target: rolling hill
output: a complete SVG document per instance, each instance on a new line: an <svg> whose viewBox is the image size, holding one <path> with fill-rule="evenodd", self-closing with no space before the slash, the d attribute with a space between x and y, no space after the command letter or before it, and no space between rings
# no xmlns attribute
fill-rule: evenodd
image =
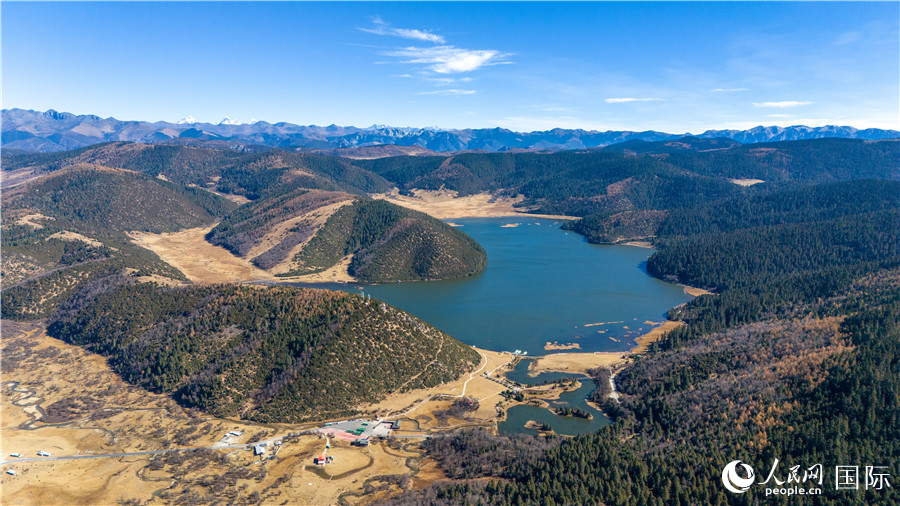
<svg viewBox="0 0 900 506"><path fill-rule="evenodd" d="M3 316L24 319L48 316L57 304L65 300L91 279L126 270L136 276L159 276L177 280L184 279L183 274L150 252L131 243L125 232L131 231L168 232L186 228L212 225L237 205L207 191L185 187L129 171L98 166L79 165L31 178L3 191L2 247L3 251Z"/></svg>
<svg viewBox="0 0 900 506"><path fill-rule="evenodd" d="M47 331L52 335L108 357L113 368L128 381L154 391L168 393L183 405L196 407L216 416L237 417L265 422L291 423L355 415L357 404L378 400L390 392L432 386L453 380L476 366L480 359L478 352L410 315L378 301L335 291L238 285L200 285L166 288L154 283L136 283L131 279L115 275L89 283L55 314Z"/></svg>
<svg viewBox="0 0 900 506"><path fill-rule="evenodd" d="M385 282L456 278L478 274L485 268L487 260L483 249L473 240L460 231L427 215L379 200L375 201L343 193L312 190L296 190L284 194L256 201L237 210L208 233L207 240L213 244L222 246L237 255L250 259L256 266L282 276L292 276L321 272L345 261L350 275L364 282Z"/></svg>
<svg viewBox="0 0 900 506"><path fill-rule="evenodd" d="M153 177L161 177L174 183L243 196L253 200L275 193L297 188L309 188L357 193L375 193L389 190L392 186L381 177L352 164L349 159L277 150L268 150L258 153L246 153L221 148L147 144L126 142L111 142L58 153L3 153L3 170L11 174L28 172L41 173L81 164L101 165L129 170Z"/></svg>

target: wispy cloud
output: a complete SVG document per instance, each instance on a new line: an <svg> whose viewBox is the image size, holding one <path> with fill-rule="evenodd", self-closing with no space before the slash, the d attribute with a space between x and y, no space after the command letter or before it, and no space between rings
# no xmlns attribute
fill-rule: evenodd
<svg viewBox="0 0 900 506"><path fill-rule="evenodd" d="M429 91L423 92L419 92L418 95L437 95L452 96L471 95L476 93L476 90L456 89L442 89L440 90Z"/></svg>
<svg viewBox="0 0 900 506"><path fill-rule="evenodd" d="M430 82L435 83L439 85L449 85L459 83L467 83L473 80L471 77L462 77L458 78L448 77L425 77L424 80Z"/></svg>
<svg viewBox="0 0 900 506"><path fill-rule="evenodd" d="M439 74L453 74L473 71L485 66L510 63L504 59L509 55L496 50L470 50L448 45L431 47L408 47L382 53L383 55L401 58L403 63L426 65L427 69Z"/></svg>
<svg viewBox="0 0 900 506"><path fill-rule="evenodd" d="M714 88L716 89L712 89L709 91L716 93L725 93L738 92L749 91L749 89L747 88Z"/></svg>
<svg viewBox="0 0 900 506"><path fill-rule="evenodd" d="M568 112L570 113L575 111L576 110L570 107L554 106L547 106L542 109L543 111L548 112Z"/></svg>
<svg viewBox="0 0 900 506"><path fill-rule="evenodd" d="M409 39L418 40L442 44L446 41L443 37L426 30L399 28L394 28L379 18L376 17L373 21L375 26L370 28L359 28L360 31L373 34L387 36L394 36Z"/></svg>
<svg viewBox="0 0 900 506"><path fill-rule="evenodd" d="M754 102L752 105L759 108L788 108L812 104L812 102L806 101L778 101L774 102Z"/></svg>
<svg viewBox="0 0 900 506"><path fill-rule="evenodd" d="M417 95L458 96L475 94L478 90L470 89L473 78L465 75L488 66L513 63L507 59L512 55L495 49L470 49L448 44L443 37L426 30L395 28L376 16L373 20L373 27L359 29L364 32L379 35L393 36L436 43L432 46L422 45L381 49L378 54L392 59L394 63L412 66L410 73L395 74L395 77L414 78L436 90L418 92ZM388 63L383 60L375 63Z"/></svg>
<svg viewBox="0 0 900 506"><path fill-rule="evenodd" d="M605 103L618 103L639 102L643 102L660 101L663 99L657 98L609 98L605 99Z"/></svg>

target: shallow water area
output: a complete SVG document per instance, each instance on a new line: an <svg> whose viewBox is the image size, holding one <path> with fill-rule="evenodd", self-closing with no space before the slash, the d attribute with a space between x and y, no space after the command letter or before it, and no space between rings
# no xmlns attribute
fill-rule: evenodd
<svg viewBox="0 0 900 506"><path fill-rule="evenodd" d="M527 371L530 361L522 360L505 376L510 380L529 385L538 385L548 381L564 378L578 378L582 385L578 389L561 394L558 400L547 401L553 409L565 407L582 409L594 416L590 420L581 418L557 415L547 408L528 405L514 406L508 409L506 419L498 425L498 430L502 433L519 433L537 435L537 430L524 427L529 420L547 424L558 434L571 435L592 433L612 422L600 411L590 406L586 401L587 397L597 387L592 379L582 375L551 372L540 374L534 377L528 376Z"/></svg>

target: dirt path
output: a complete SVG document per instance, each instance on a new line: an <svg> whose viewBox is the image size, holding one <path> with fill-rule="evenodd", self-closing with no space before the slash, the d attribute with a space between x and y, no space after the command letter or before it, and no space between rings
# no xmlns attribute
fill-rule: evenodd
<svg viewBox="0 0 900 506"><path fill-rule="evenodd" d="M469 379L464 382L461 394L459 396L460 398L465 396L466 389L468 384L475 376L479 372L487 366L488 360L486 355L480 351L478 352L482 359L482 362L479 368L471 373L470 374Z"/></svg>
<svg viewBox="0 0 900 506"><path fill-rule="evenodd" d="M425 366L420 372L409 379L406 382L396 389L398 391L402 391L404 387L414 380L420 376L431 366L436 363L441 352L445 341L445 338L443 334L441 334L441 342L439 343L439 347L435 355L435 358Z"/></svg>

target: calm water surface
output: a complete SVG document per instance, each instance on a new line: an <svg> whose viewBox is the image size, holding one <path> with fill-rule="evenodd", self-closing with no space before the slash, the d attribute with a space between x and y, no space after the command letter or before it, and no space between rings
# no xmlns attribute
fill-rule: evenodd
<svg viewBox="0 0 900 506"><path fill-rule="evenodd" d="M488 253L488 266L482 275L461 280L373 285L314 284L309 286L367 294L411 313L466 343L494 351L522 350L531 355L543 355L546 342L577 343L581 352L629 350L634 344L633 339L655 326L644 321L663 322L667 310L691 299L679 286L663 282L648 275L644 264L652 251L640 247L591 245L580 235L560 230L558 221L516 217L453 220L461 229L480 243ZM585 399L595 387L593 381L585 378L580 389L563 394L559 400L550 403L555 407L577 407L593 413L593 420L557 416L547 409L530 406L515 406L508 411L507 420L500 425L501 432L537 433L523 426L529 420L548 423L558 433L570 435L592 432L610 423L603 414L586 404ZM552 372L531 379L525 372L529 361L523 361L507 377L521 383L535 383L570 375Z"/></svg>
<svg viewBox="0 0 900 506"><path fill-rule="evenodd" d="M604 246L588 244L582 236L558 229L559 221L516 218L454 219L462 230L480 243L488 253L488 266L482 275L460 280L372 285L360 289L354 285L330 285L326 287L368 294L413 314L466 343L494 351L526 350L529 355L544 354L546 342L577 343L582 351L618 351L630 349L634 338L653 328L644 321L663 322L665 311L690 299L679 286L663 282L646 274L645 262L652 250L630 246Z"/></svg>
<svg viewBox="0 0 900 506"><path fill-rule="evenodd" d="M561 394L558 400L547 401L551 407L556 408L564 407L579 408L592 414L594 418L590 420L574 417L567 417L559 416L548 409L529 405L522 405L514 406L508 409L506 419L499 424L498 428L501 433L521 433L537 435L538 431L534 429L526 428L525 424L531 420L548 424L557 434L572 435L591 433L611 423L609 419L600 411L587 404L586 399L596 386L592 379L582 375L553 372L543 373L533 377L527 375L527 369L530 364L529 360L521 360L514 369L506 374L507 379L529 385L538 385L545 381L570 377L580 378L581 387L573 391Z"/></svg>

